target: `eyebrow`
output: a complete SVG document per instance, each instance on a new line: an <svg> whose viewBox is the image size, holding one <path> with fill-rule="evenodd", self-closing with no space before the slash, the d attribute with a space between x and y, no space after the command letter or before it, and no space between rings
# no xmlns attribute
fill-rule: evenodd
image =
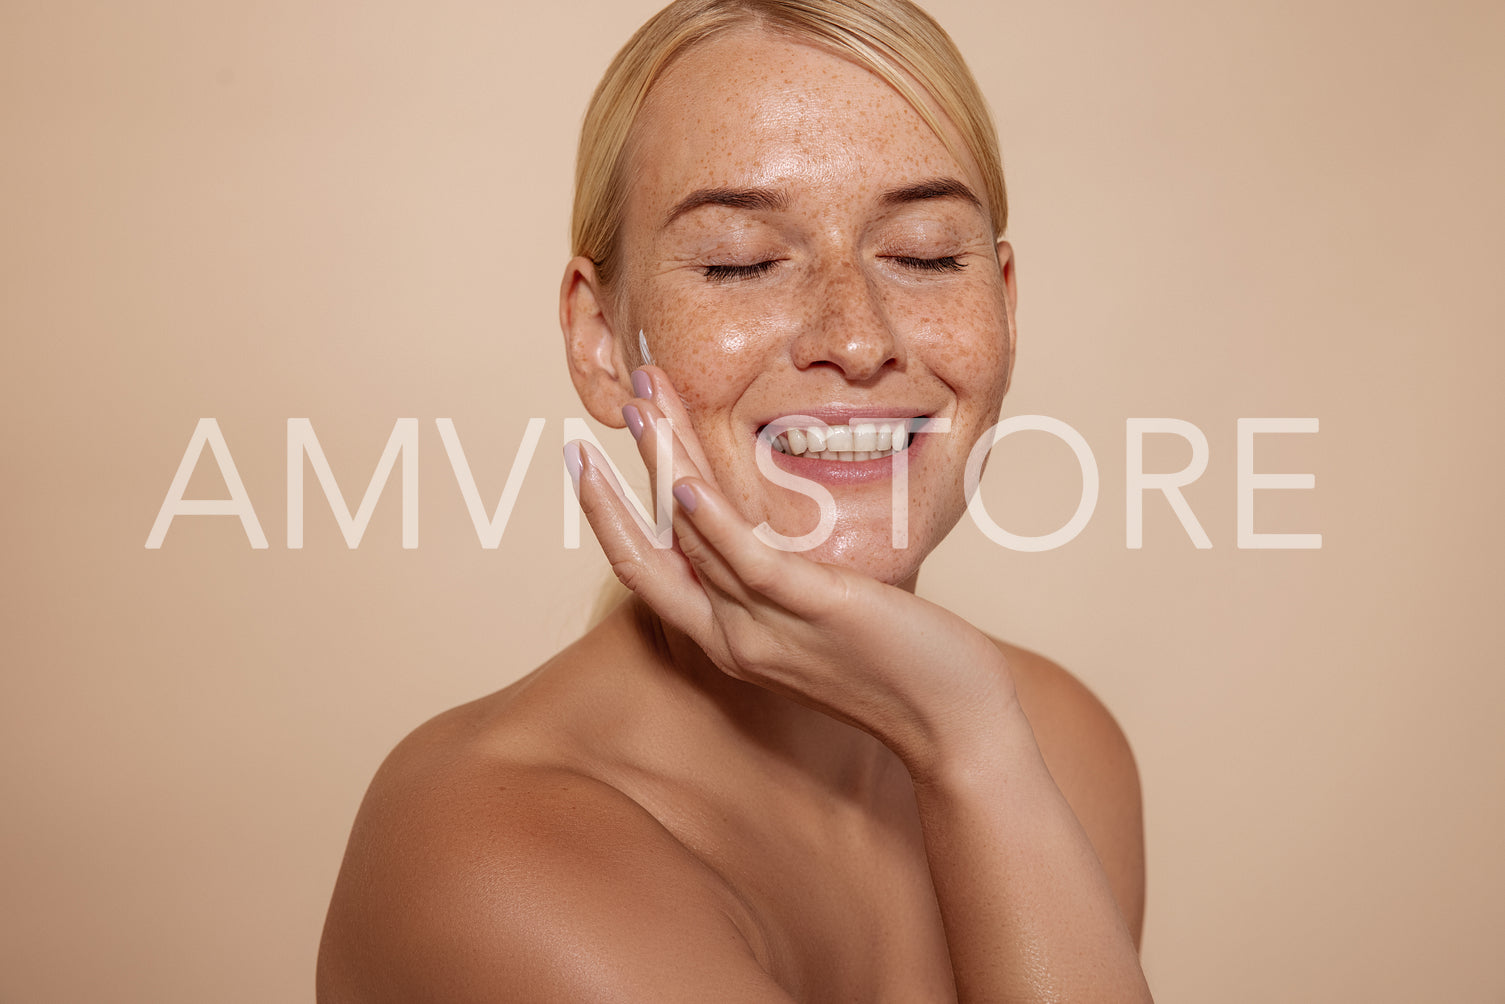
<svg viewBox="0 0 1505 1004"><path fill-rule="evenodd" d="M741 188L719 187L696 190L679 201L667 214L662 225L666 228L681 216L701 207L712 205L745 210L775 212L787 209L788 198L785 193L766 188ZM914 202L933 199L957 199L984 210L982 200L965 184L957 179L942 177L929 179L886 192L880 198L880 204L886 207L895 207Z"/></svg>
<svg viewBox="0 0 1505 1004"><path fill-rule="evenodd" d="M967 185L956 179L943 177L924 180L915 184L886 192L880 199L881 204L888 207L895 207L912 202L933 199L958 199L971 204L979 209L984 209L982 201Z"/></svg>
<svg viewBox="0 0 1505 1004"><path fill-rule="evenodd" d="M710 205L757 211L781 211L787 207L788 199L785 194L766 188L707 188L694 191L677 203L665 218L663 226L667 227L681 216L695 209Z"/></svg>

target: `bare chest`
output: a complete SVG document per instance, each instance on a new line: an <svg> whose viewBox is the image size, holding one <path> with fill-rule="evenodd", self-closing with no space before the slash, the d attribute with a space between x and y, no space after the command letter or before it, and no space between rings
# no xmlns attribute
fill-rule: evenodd
<svg viewBox="0 0 1505 1004"><path fill-rule="evenodd" d="M826 833L788 821L762 821L723 831L696 851L724 878L737 903L738 920L768 972L798 1000L825 1002L852 1001L914 1004L956 1000L944 933L918 831L911 833L882 829Z"/></svg>
<svg viewBox="0 0 1505 1004"><path fill-rule="evenodd" d="M911 1004L954 1001L954 986L941 922L927 876L920 882L910 869L876 861L867 863L860 875L796 870L791 877L805 882L761 889L748 898L766 946L770 973L799 1000L889 1002Z"/></svg>

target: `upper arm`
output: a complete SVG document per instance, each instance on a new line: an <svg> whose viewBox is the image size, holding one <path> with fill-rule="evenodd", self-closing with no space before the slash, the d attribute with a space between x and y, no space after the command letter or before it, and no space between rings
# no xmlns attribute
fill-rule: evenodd
<svg viewBox="0 0 1505 1004"><path fill-rule="evenodd" d="M321 948L318 998L325 1004L360 1002L690 1001L785 1002L789 999L765 971L717 878L638 805L602 783L560 770L516 770L438 804L414 805L398 816L378 810L357 825Z"/></svg>
<svg viewBox="0 0 1505 1004"><path fill-rule="evenodd" d="M1140 782L1134 757L1125 735L1106 707L1075 677L1060 666L1038 654L1000 643L1013 668L1020 702L1030 722L1047 767L1086 832L1108 876L1116 900L1137 946L1141 939L1145 894L1144 836Z"/></svg>

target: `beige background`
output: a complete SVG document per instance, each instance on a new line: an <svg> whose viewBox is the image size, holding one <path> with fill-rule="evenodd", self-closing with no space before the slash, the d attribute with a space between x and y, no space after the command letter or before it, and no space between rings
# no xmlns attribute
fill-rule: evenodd
<svg viewBox="0 0 1505 1004"><path fill-rule="evenodd" d="M510 682L576 634L605 567L596 550L561 548L561 419L580 412L564 375L555 319L574 134L589 92L612 52L657 3L81 2L0 2L0 416L4 423L4 594L0 612L0 1002L274 1002L311 1000L316 941L348 828L366 782L390 745L426 716ZM1005 552L965 521L928 568L921 589L994 632L1055 656L1112 706L1134 743L1144 779L1150 860L1145 965L1161 1002L1505 1000L1505 744L1501 740L1501 421L1505 10L1497 4L1359 2L1002 4L938 0L931 7L961 42L998 113L1010 186L1021 284L1021 359L1007 411L1060 417L1088 438L1102 471L1102 500L1081 538L1045 555ZM353 506L397 417L421 420L421 547L402 551L395 480L357 550L348 550L310 475L305 549L286 549L284 443L287 418L309 417ZM1162 415L1196 422L1212 443L1208 473L1185 493L1216 546L1197 552L1161 500L1148 498L1144 549L1124 547L1124 420ZM142 546L197 420L217 417L272 547L254 552L234 518L180 518L159 551ZM1321 551L1241 551L1235 547L1235 421L1246 416L1318 417L1320 434L1261 439L1260 470L1316 473L1316 491L1261 494L1258 529L1322 532ZM1060 443L1030 435L1001 447L983 489L995 516L1020 533L1061 524L1078 491L1074 466ZM433 422L454 419L489 507L497 499L527 418L549 422L501 547L481 549ZM1148 450L1151 469L1177 470L1190 451L1169 439ZM189 496L222 497L225 487L206 457Z"/></svg>

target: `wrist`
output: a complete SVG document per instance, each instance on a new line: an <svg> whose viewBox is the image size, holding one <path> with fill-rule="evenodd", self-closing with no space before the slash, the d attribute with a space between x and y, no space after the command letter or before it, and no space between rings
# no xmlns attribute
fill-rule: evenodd
<svg viewBox="0 0 1505 1004"><path fill-rule="evenodd" d="M1016 784L1046 768L1030 724L1012 689L1008 696L970 706L965 720L955 720L933 727L928 741L907 755L901 754L917 792L963 798L974 792L998 794L1001 784Z"/></svg>

